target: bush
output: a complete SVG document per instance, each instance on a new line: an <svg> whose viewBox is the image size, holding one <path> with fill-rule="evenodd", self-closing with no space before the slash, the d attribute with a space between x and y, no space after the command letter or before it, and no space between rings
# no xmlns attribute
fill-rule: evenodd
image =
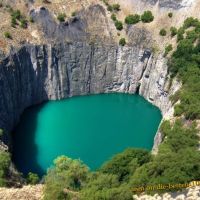
<svg viewBox="0 0 200 200"><path fill-rule="evenodd" d="M27 21L23 18L21 19L20 20L20 27L23 28L27 28Z"/></svg>
<svg viewBox="0 0 200 200"><path fill-rule="evenodd" d="M10 155L9 153L0 151L0 187L7 186L7 179L9 167L11 163Z"/></svg>
<svg viewBox="0 0 200 200"><path fill-rule="evenodd" d="M60 22L64 22L66 17L66 14L64 13L59 13L57 17L57 18Z"/></svg>
<svg viewBox="0 0 200 200"><path fill-rule="evenodd" d="M134 15L128 15L125 19L125 23L128 24L135 24L139 22L140 20L140 15L136 14Z"/></svg>
<svg viewBox="0 0 200 200"><path fill-rule="evenodd" d="M166 36L167 32L164 28L160 30L159 34L162 36Z"/></svg>
<svg viewBox="0 0 200 200"><path fill-rule="evenodd" d="M101 167L100 171L107 174L112 174L117 175L119 181L127 181L137 168L145 163L149 162L151 158L151 156L149 152L147 150L139 149L128 148L123 152L116 155L109 161L108 161Z"/></svg>
<svg viewBox="0 0 200 200"><path fill-rule="evenodd" d="M45 200L54 199L65 199L66 195L64 192L64 189L74 190L77 191L81 189L85 184L87 180L88 176L88 167L85 165L79 160L73 160L65 156L61 156L54 160L54 166L48 170L47 175L45 178L45 194L44 198Z"/></svg>
<svg viewBox="0 0 200 200"><path fill-rule="evenodd" d="M71 16L73 17L76 16L76 11L72 12Z"/></svg>
<svg viewBox="0 0 200 200"><path fill-rule="evenodd" d="M122 30L123 28L123 23L122 22L117 20L115 23L115 26L117 30Z"/></svg>
<svg viewBox="0 0 200 200"><path fill-rule="evenodd" d="M114 11L120 11L120 5L118 4L113 4L112 7Z"/></svg>
<svg viewBox="0 0 200 200"><path fill-rule="evenodd" d="M117 18L115 14L114 13L111 15L111 19L114 21L117 21Z"/></svg>
<svg viewBox="0 0 200 200"><path fill-rule="evenodd" d="M15 10L17 11L12 11L11 14L12 18L14 18L18 20L20 20L21 16L22 18L20 10Z"/></svg>
<svg viewBox="0 0 200 200"><path fill-rule="evenodd" d="M29 184L34 185L38 183L39 181L39 176L37 174L30 172L29 171L27 178L28 185Z"/></svg>
<svg viewBox="0 0 200 200"><path fill-rule="evenodd" d="M121 38L119 42L119 45L124 46L126 45L126 42L125 38Z"/></svg>
<svg viewBox="0 0 200 200"><path fill-rule="evenodd" d="M12 37L10 33L9 32L5 32L4 35L6 38L11 39L12 39Z"/></svg>
<svg viewBox="0 0 200 200"><path fill-rule="evenodd" d="M143 23L149 23L153 21L154 19L154 17L151 11L146 11L141 15L141 19Z"/></svg>
<svg viewBox="0 0 200 200"><path fill-rule="evenodd" d="M173 48L171 44L170 44L165 47L165 51L164 56L167 56L168 53L173 50Z"/></svg>
<svg viewBox="0 0 200 200"><path fill-rule="evenodd" d="M0 137L2 137L4 132L3 129L0 129Z"/></svg>
<svg viewBox="0 0 200 200"><path fill-rule="evenodd" d="M107 8L108 11L112 12L113 11L113 7L110 5L108 5Z"/></svg>
<svg viewBox="0 0 200 200"><path fill-rule="evenodd" d="M171 18L173 17L173 13L171 11L169 14L168 12L168 17Z"/></svg>
<svg viewBox="0 0 200 200"><path fill-rule="evenodd" d="M178 30L177 29L176 27L171 27L170 30L171 33L171 37L175 37L173 36L177 35Z"/></svg>

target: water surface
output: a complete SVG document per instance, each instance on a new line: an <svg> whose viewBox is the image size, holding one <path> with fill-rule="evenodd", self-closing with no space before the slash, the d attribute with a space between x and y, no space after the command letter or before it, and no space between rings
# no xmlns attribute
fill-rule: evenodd
<svg viewBox="0 0 200 200"><path fill-rule="evenodd" d="M32 107L26 110L22 116L19 124L13 134L13 159L19 170L25 174L31 171L41 175L45 173L47 168L51 165L53 160L60 155L66 155L72 158L79 158L85 162L93 171L101 166L103 162L107 160L115 154L122 151L128 147L138 147L145 148L150 150L153 145L153 140L159 124L161 120L161 114L158 108L147 102L144 98L137 95L119 94L102 94L98 95L75 97L59 101L50 101L37 106Z"/></svg>

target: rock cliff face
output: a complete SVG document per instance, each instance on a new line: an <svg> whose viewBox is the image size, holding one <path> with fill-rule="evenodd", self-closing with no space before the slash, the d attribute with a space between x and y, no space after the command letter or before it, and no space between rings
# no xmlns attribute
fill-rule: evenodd
<svg viewBox="0 0 200 200"><path fill-rule="evenodd" d="M91 45L84 43L63 43L55 45L40 45L42 46L27 45L16 51L12 50L8 57L3 60L0 65L0 127L10 131L16 125L23 110L29 106L36 104L49 99L60 99L78 95L82 95L113 92L138 93L160 108L164 116L170 113L171 106L168 97L169 93L166 88L167 84L167 69L166 62L161 55L155 56L147 49L143 49L137 46L131 47L121 47L113 45L105 46L95 44Z"/></svg>

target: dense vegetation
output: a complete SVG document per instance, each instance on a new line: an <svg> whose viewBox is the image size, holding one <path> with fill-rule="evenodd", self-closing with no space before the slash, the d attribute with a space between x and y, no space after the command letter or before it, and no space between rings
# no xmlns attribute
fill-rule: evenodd
<svg viewBox="0 0 200 200"><path fill-rule="evenodd" d="M141 16L141 21L145 23L149 23L153 21L154 19L154 17L151 11L145 11Z"/></svg>
<svg viewBox="0 0 200 200"><path fill-rule="evenodd" d="M185 21L183 26L178 29L177 34L177 40L178 44L177 49L172 55L172 57L169 63L169 70L172 77L178 76L182 83L183 84L182 89L173 96L172 99L175 103L178 99L181 103L175 106L175 115L179 116L183 114L185 115L186 119L200 119L200 40L199 42L200 36L200 23L197 19L191 18L185 19Z"/></svg>
<svg viewBox="0 0 200 200"><path fill-rule="evenodd" d="M1 152L0 150L0 187L5 186L9 185L8 184L8 172L11 160L10 158L10 154L7 152Z"/></svg>
<svg viewBox="0 0 200 200"><path fill-rule="evenodd" d="M136 14L134 15L128 15L125 19L125 23L128 24L135 24L139 22L140 20L140 15Z"/></svg>

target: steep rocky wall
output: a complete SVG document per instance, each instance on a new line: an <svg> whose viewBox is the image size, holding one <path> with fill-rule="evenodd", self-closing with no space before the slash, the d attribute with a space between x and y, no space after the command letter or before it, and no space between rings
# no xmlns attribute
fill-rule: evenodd
<svg viewBox="0 0 200 200"><path fill-rule="evenodd" d="M19 120L20 115L25 108L49 99L60 99L78 95L82 95L99 93L116 92L134 93L138 92L148 100L160 108L164 116L169 113L171 106L168 97L168 93L166 89L166 83L167 69L166 62L161 55L155 56L147 49L143 49L138 46L130 47L120 47L113 45L105 46L96 44L91 45L84 43L65 43L54 45L40 45L42 46L27 45L16 51L12 50L8 57L3 60L0 65L0 127L10 131L16 124Z"/></svg>

